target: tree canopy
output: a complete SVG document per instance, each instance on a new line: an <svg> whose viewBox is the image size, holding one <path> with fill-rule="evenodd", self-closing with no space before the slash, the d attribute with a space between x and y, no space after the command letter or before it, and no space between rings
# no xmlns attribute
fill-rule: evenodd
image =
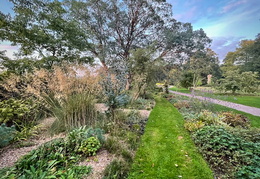
<svg viewBox="0 0 260 179"><path fill-rule="evenodd" d="M224 65L223 63L222 69L224 73L228 71L233 70L239 69L241 72L245 72L249 71L256 72L260 73L260 34L258 34L255 40L242 40L240 43L238 48L233 52L229 52L225 58L224 61Z"/></svg>
<svg viewBox="0 0 260 179"><path fill-rule="evenodd" d="M178 22L173 18L171 5L165 1L153 0L98 0L100 1L92 0L87 1L71 0L62 1L54 0L10 0L14 5L15 16L1 13L1 19L0 28L2 33L1 40L9 40L15 45L20 45L20 56L36 55L47 62L51 61L50 65L64 61L79 61L88 62L94 58L99 60L104 67L116 65L120 63L126 67L129 60L131 50L139 48L145 48L152 45L157 48L154 57L159 58L168 56L171 62L177 59L173 56L185 57L189 56L199 49L202 50L210 43L210 39L206 35L202 29L195 31L192 28L191 24Z"/></svg>

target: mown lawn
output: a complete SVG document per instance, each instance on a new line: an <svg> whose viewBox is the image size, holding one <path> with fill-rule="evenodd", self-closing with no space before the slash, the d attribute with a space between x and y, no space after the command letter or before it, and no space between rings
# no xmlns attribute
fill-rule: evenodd
<svg viewBox="0 0 260 179"><path fill-rule="evenodd" d="M185 88L181 88L173 87L168 89L170 90L184 93L190 93L190 90Z"/></svg>
<svg viewBox="0 0 260 179"><path fill-rule="evenodd" d="M139 148L136 155L131 171L128 178L131 179L136 179L143 178L147 179L162 178L160 179L167 178L200 179L213 179L213 174L209 167L197 150L188 132L184 129L183 125L184 123L182 115L165 99L157 98L155 107L151 113Z"/></svg>
<svg viewBox="0 0 260 179"><path fill-rule="evenodd" d="M255 107L260 108L260 96L222 96L221 100L229 101L232 102L245 105Z"/></svg>
<svg viewBox="0 0 260 179"><path fill-rule="evenodd" d="M260 108L260 96L248 96L242 95L236 94L238 95L226 94L218 94L202 92L198 90L196 90L195 93L195 95L199 96L203 96L210 97L216 99L232 102L249 106ZM181 88L173 87L174 88L170 88L170 90L185 93L190 93L190 91L189 90L185 88Z"/></svg>

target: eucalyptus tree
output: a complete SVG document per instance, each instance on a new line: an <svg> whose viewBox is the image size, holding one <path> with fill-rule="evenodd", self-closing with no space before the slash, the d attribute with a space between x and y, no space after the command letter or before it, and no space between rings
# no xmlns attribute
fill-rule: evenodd
<svg viewBox="0 0 260 179"><path fill-rule="evenodd" d="M105 67L114 63L112 60L118 59L129 60L130 51L136 48L142 48L146 47L157 39L158 39L158 34L163 28L165 18L171 14L171 7L168 3L155 1L156 0L121 0L123 1L115 0L95 0L81 1L71 0L71 15L80 21L86 31L90 32L90 38L93 45L91 51L93 55L98 58Z"/></svg>
<svg viewBox="0 0 260 179"><path fill-rule="evenodd" d="M172 11L172 6L168 3L164 1L154 0L89 0L82 1L74 0L70 0L66 2L70 7L71 16L80 21L80 23L85 31L90 34L89 38L93 45L90 51L102 64L106 68L116 67L126 71L128 76L128 82L131 83L133 76L133 71L130 64L131 51L140 48L146 48L152 46L156 49L151 57L154 59L162 59L163 61L174 62L178 59L190 56L192 54L198 49L202 50L204 48L210 43L210 39L205 34L202 29L195 31L192 28L191 24L178 22L173 18Z"/></svg>

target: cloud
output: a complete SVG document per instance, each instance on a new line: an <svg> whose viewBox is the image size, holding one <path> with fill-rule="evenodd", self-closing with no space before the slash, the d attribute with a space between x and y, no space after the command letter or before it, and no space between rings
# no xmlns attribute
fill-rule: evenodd
<svg viewBox="0 0 260 179"><path fill-rule="evenodd" d="M195 20L196 18L197 12L198 14L197 6L195 6L193 7L187 11L184 12L180 14L175 15L175 18L181 21L186 22L191 22Z"/></svg>
<svg viewBox="0 0 260 179"><path fill-rule="evenodd" d="M18 50L18 47L16 46L14 46L6 44L0 44L0 51L7 50L7 51L10 50Z"/></svg>
<svg viewBox="0 0 260 179"><path fill-rule="evenodd" d="M219 37L212 37L213 41L211 47L211 49L217 53L220 61L222 63L223 60L228 52L230 52L235 51L238 46L240 41L246 38L244 37L237 37L231 36L227 37L221 36L217 36Z"/></svg>
<svg viewBox="0 0 260 179"><path fill-rule="evenodd" d="M247 3L247 0L240 0L235 2L233 1L230 2L230 3L223 7L221 13L226 13L230 11L231 9L235 9L234 8L239 6L240 5Z"/></svg>
<svg viewBox="0 0 260 179"><path fill-rule="evenodd" d="M184 5L187 6L192 6L196 4L198 4L203 0L190 0L186 1Z"/></svg>
<svg viewBox="0 0 260 179"><path fill-rule="evenodd" d="M4 44L0 44L0 51L6 51L5 53L7 57L12 58L14 58L14 55L13 54L17 52L18 52L18 48L17 46L13 46L9 43L11 42L3 41L2 43Z"/></svg>

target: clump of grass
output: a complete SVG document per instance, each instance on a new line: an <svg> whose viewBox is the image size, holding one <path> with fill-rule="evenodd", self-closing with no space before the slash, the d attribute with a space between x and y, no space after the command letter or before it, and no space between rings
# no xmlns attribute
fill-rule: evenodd
<svg viewBox="0 0 260 179"><path fill-rule="evenodd" d="M128 173L130 169L130 167L128 163L121 159L114 159L107 167L104 172L104 176L103 179L122 179L127 178Z"/></svg>
<svg viewBox="0 0 260 179"><path fill-rule="evenodd" d="M52 133L58 133L66 130L67 131L72 129L75 128L86 125L91 126L95 125L97 117L97 113L95 107L95 100L93 96L87 93L78 93L76 94L70 95L66 97L64 97L58 98L51 95L50 95L44 98L47 103L52 116L56 118L56 120L53 124L51 128Z"/></svg>

